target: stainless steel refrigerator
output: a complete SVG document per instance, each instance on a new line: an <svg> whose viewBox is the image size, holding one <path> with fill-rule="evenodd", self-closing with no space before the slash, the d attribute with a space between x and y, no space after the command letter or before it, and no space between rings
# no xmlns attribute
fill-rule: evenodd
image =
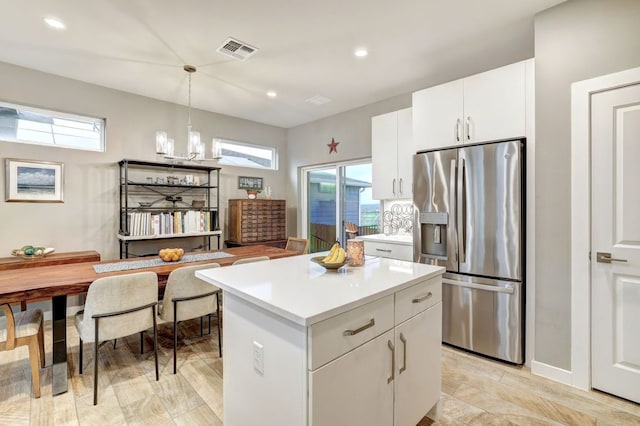
<svg viewBox="0 0 640 426"><path fill-rule="evenodd" d="M417 215L414 230L414 261L444 266L446 270L443 280L443 342L519 365L524 362L524 310L525 208L524 139L468 145L456 148L419 152L414 157L414 207Z"/></svg>

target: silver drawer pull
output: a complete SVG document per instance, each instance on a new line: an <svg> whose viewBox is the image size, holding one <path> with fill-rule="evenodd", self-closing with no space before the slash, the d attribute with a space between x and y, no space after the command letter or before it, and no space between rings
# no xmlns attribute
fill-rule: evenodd
<svg viewBox="0 0 640 426"><path fill-rule="evenodd" d="M343 336L352 336L357 334L365 330L374 326L375 322L373 318L368 322L368 323L354 330L347 330L343 331Z"/></svg>
<svg viewBox="0 0 640 426"><path fill-rule="evenodd" d="M376 252L377 251L389 253L390 253L393 251L389 249L384 249L376 248Z"/></svg>
<svg viewBox="0 0 640 426"><path fill-rule="evenodd" d="M393 343L389 340L388 341L388 348L390 349L391 353L391 375L387 380L388 385L390 383L394 380L395 376L395 347Z"/></svg>
<svg viewBox="0 0 640 426"><path fill-rule="evenodd" d="M412 299L412 303L421 303L421 302L431 298L433 296L432 293L433 292L428 292L428 294L424 296Z"/></svg>
<svg viewBox="0 0 640 426"><path fill-rule="evenodd" d="M407 341L403 334L401 332L400 334L400 339L403 344L403 365L399 370L399 374L400 374L406 370L407 366Z"/></svg>

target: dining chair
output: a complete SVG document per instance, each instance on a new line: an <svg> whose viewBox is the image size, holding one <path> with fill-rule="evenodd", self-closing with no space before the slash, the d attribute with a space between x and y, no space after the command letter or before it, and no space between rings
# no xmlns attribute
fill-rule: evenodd
<svg viewBox="0 0 640 426"><path fill-rule="evenodd" d="M174 339L173 346L173 373L176 374L177 364L178 323L186 320L201 317L201 336L202 334L202 317L210 315L215 311L217 319L218 339L219 356L222 357L220 305L219 297L221 292L219 288L204 282L195 276L195 271L220 267L218 263L211 263L177 268L171 272L168 278L159 314L160 319L165 322L172 322Z"/></svg>
<svg viewBox="0 0 640 426"><path fill-rule="evenodd" d="M270 260L271 259L267 256L258 256L256 257L244 258L236 260L232 265L237 265L241 264L257 262Z"/></svg>
<svg viewBox="0 0 640 426"><path fill-rule="evenodd" d="M75 325L79 335L79 374L83 373L83 342L94 342L94 394L93 405L97 405L98 381L98 349L100 341L107 341L127 336L153 328L154 351L156 380L159 380L157 341L156 307L158 302L158 279L155 272L138 272L107 277L97 279L89 286L83 311L78 312L75 317Z"/></svg>
<svg viewBox="0 0 640 426"><path fill-rule="evenodd" d="M307 254L308 250L308 240L303 238L288 237L286 245L285 250L295 251L300 254Z"/></svg>
<svg viewBox="0 0 640 426"><path fill-rule="evenodd" d="M28 310L14 314L9 304L2 304L0 306L4 312L4 316L0 317L0 351L5 351L12 350L21 346L28 346L33 390L35 398L40 398L41 394L40 387L40 368L43 368L45 364L44 347L44 338L43 315L42 310L38 309Z"/></svg>

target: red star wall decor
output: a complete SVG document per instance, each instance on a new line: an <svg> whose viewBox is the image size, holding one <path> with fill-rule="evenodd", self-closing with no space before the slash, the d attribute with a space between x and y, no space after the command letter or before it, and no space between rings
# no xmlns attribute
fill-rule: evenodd
<svg viewBox="0 0 640 426"><path fill-rule="evenodd" d="M330 144L326 144L329 148L329 154L333 153L333 152L337 153L337 147L340 142L336 142L334 138L332 138L332 140Z"/></svg>

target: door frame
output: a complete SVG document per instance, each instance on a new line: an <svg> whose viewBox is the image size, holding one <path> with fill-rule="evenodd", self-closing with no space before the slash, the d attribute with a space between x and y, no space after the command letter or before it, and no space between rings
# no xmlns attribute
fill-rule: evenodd
<svg viewBox="0 0 640 426"><path fill-rule="evenodd" d="M571 337L571 385L586 390L591 389L591 264L590 258L591 244L591 146L591 96L596 93L631 85L640 82L640 67L577 82L572 84L571 111L571 220Z"/></svg>
<svg viewBox="0 0 640 426"><path fill-rule="evenodd" d="M307 223L308 213L308 181L307 179L309 171L331 168L346 167L352 165L356 165L366 163L371 163L371 157L362 158L342 161L313 165L302 166L299 168L300 172L299 186L300 190L300 199L299 203L301 216L300 217L300 231L303 236L308 237L308 227ZM339 224L341 212L336 211L336 235L339 235L340 228ZM342 184L338 184L336 188L336 199L343 194L340 193ZM337 175L338 179L342 180L342 177Z"/></svg>

